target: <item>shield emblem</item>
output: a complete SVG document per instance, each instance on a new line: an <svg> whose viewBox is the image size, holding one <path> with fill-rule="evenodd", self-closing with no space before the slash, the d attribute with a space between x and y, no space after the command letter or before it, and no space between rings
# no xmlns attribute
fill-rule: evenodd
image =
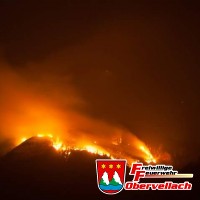
<svg viewBox="0 0 200 200"><path fill-rule="evenodd" d="M118 159L114 160L110 159L98 159L97 158L96 163L97 183L99 190L106 194L116 194L122 191L125 180L126 166L126 160Z"/></svg>

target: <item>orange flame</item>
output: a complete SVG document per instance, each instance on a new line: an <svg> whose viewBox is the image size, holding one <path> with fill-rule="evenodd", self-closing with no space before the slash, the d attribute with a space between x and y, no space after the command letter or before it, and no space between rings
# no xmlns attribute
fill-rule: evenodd
<svg viewBox="0 0 200 200"><path fill-rule="evenodd" d="M109 153L108 151L101 147L96 145L96 141L94 141L94 144L89 144L91 143L84 142L81 144L75 146L71 146L66 144L58 137L55 138L52 134L40 134L42 133L38 134L37 135L38 138L47 137L52 141L52 147L57 151L66 151L67 149L67 154L70 155L71 151L71 150L86 151L92 154L96 154L101 156L105 155L113 159L119 158ZM156 163L156 159L153 156L148 148L144 145L139 145L138 143L138 149L145 154L145 159L144 157L145 162L150 163ZM127 159L129 165L133 162L137 162L140 160L136 160L130 157L125 158ZM29 138L24 137L22 138L21 138L19 143L18 144L23 142L27 140Z"/></svg>
<svg viewBox="0 0 200 200"><path fill-rule="evenodd" d="M147 156L148 157L144 160L148 163L152 163L150 162L156 163L156 159L155 159L148 148L143 146L140 146L140 150L144 152Z"/></svg>

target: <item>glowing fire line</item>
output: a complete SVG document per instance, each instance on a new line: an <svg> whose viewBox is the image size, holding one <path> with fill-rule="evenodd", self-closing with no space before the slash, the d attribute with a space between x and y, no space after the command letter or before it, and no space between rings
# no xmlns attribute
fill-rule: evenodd
<svg viewBox="0 0 200 200"><path fill-rule="evenodd" d="M76 147L71 147L70 145L66 146L60 138L56 137L56 138L51 134L37 134L37 137L40 138L45 138L43 137L49 138L52 142L52 147L57 151L61 151L66 152L67 155L70 155L72 150L79 151L86 151L92 154L96 154L102 156L104 155L111 158L111 159L115 159L115 157L113 156L108 152L102 148L97 146L95 140L94 144L89 144L83 145L80 147L74 146ZM148 163L156 163L156 160L150 152L150 151L147 147L143 146L139 146L140 151L142 151L146 156L145 161ZM26 142L25 141L29 138L24 137L22 139L21 137L20 143ZM137 162L137 160L130 159L129 165L130 164L133 162Z"/></svg>

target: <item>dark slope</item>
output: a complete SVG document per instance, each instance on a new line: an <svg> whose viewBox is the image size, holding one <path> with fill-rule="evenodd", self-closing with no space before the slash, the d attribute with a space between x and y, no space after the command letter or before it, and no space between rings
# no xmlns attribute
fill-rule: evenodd
<svg viewBox="0 0 200 200"><path fill-rule="evenodd" d="M0 190L2 195L7 198L12 197L19 199L23 198L26 199L65 199L69 197L70 199L75 196L84 194L88 194L91 189L97 193L99 193L96 183L96 175L95 162L96 156L85 152L72 151L69 157L65 157L54 149L51 145L51 141L44 138L32 138L30 139L14 149L6 155L0 159L0 176L1 184Z"/></svg>
<svg viewBox="0 0 200 200"><path fill-rule="evenodd" d="M48 139L42 138L31 138L11 151L0 159L0 199L12 199L41 200L82 199L133 199L138 198L142 199L151 198L149 199L168 198L173 199L177 198L188 199L195 195L195 191L197 191L199 186L199 182L197 178L192 181L194 184L194 191L169 191L125 191L113 196L109 196L102 193L99 190L96 183L96 175L95 158L104 158L86 152L74 151L67 157L55 151ZM182 172L189 173L197 171L199 165L192 165L181 171ZM129 171L127 168L127 175Z"/></svg>

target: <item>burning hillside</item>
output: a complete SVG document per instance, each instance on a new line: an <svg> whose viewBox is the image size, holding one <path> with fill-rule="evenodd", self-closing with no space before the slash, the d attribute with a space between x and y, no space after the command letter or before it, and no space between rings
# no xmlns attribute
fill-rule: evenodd
<svg viewBox="0 0 200 200"><path fill-rule="evenodd" d="M102 199L109 199L109 197L99 191L96 182L95 159L100 158L109 158L105 155L100 155L95 152L73 148L69 151L67 148L63 149L61 144L60 149L53 147L53 137L44 136L40 136L32 137L26 140L2 157L0 159L0 197L4 199L25 199L36 200L49 199L74 199L87 198L89 196L94 198L98 197ZM135 192L134 193L122 191L121 193L116 196L116 199L132 199L133 195L138 198L141 196L141 193ZM164 192L159 193L148 191L143 196L153 199L159 195L160 199ZM164 194L171 196L171 192ZM180 193L181 196L185 196L185 193Z"/></svg>
<svg viewBox="0 0 200 200"><path fill-rule="evenodd" d="M105 146L100 146L96 140L92 143L90 143L85 141L79 142L75 144L63 141L59 137L55 137L51 134L38 134L37 136L33 137L39 141L40 140L45 140L49 142L49 146L53 147L56 151L63 153L66 155L70 155L72 150L73 151L85 151L89 153L94 154L101 156L106 156L112 158L112 159L123 158L127 159L129 165L133 162L142 161L144 161L148 163L156 163L156 159L153 156L150 151L144 144L137 147L139 153L136 155L129 153L130 149L127 149L127 152L121 152L116 149L121 149L118 147L123 144L121 140L120 140L118 144L116 141L111 143L109 148ZM22 143L28 140L28 141L30 140L24 137L20 139L20 144L22 141ZM127 145L128 146L131 144ZM121 157L124 156L126 157Z"/></svg>

